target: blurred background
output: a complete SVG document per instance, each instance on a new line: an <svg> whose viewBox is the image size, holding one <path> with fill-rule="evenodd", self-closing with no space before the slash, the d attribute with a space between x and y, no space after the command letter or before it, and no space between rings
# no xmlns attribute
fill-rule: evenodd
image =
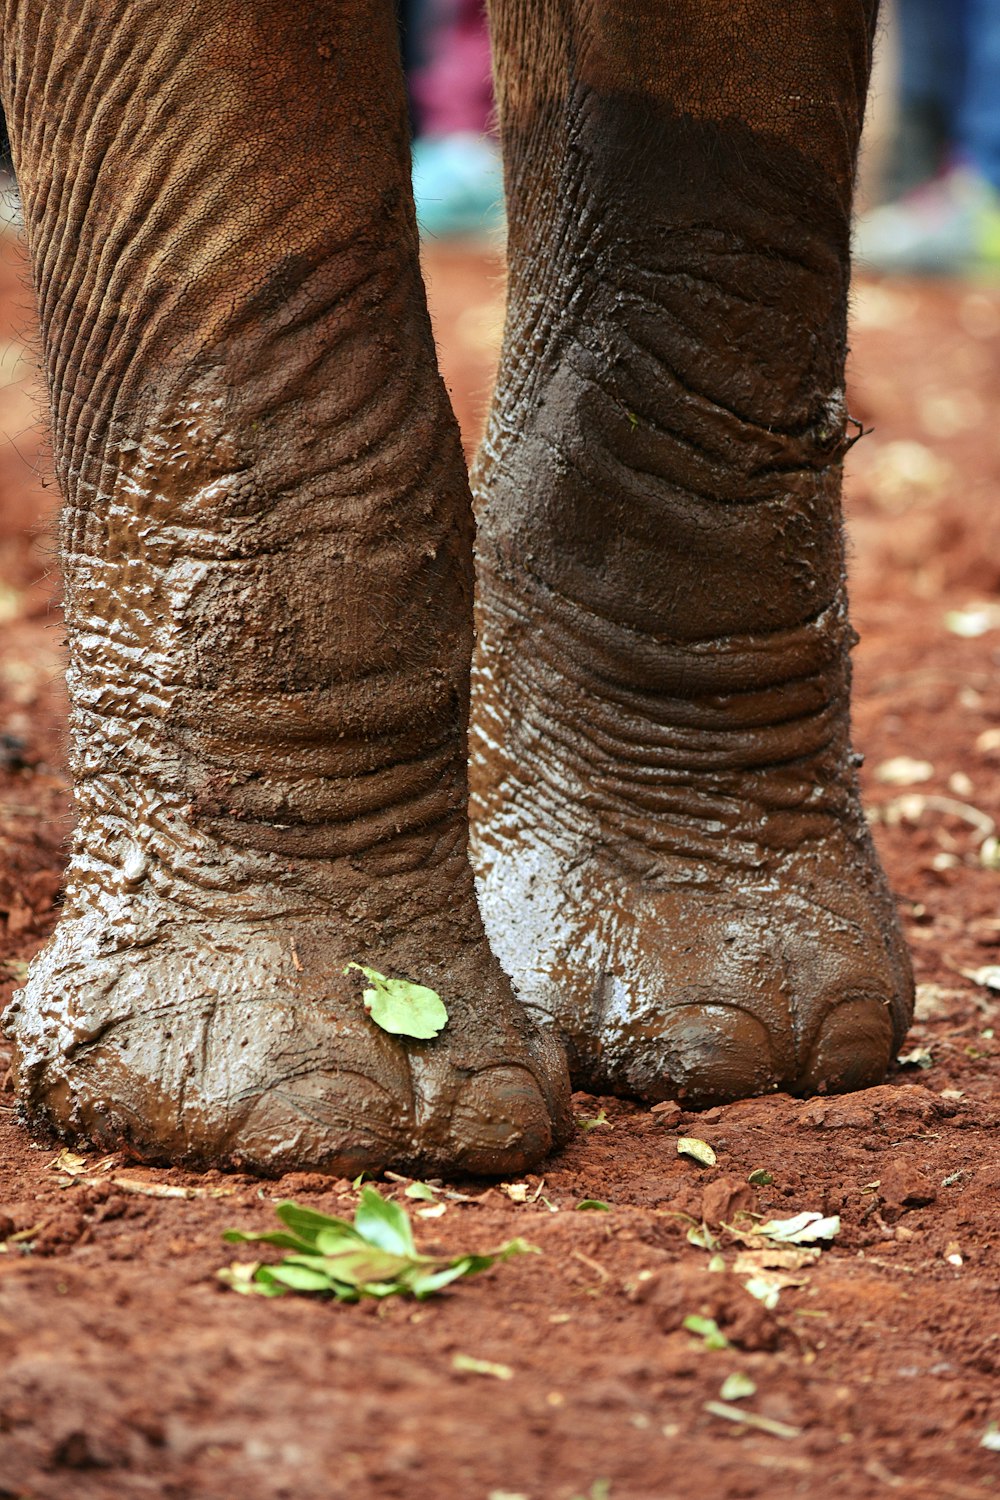
<svg viewBox="0 0 1000 1500"><path fill-rule="evenodd" d="M868 434L849 453L845 488L853 610L863 641L856 654L856 738L867 756L865 791L923 979L1000 950L997 836L1000 804L1000 0L898 0L884 12L861 166L848 405ZM0 1000L54 923L69 823L68 785L64 768L61 624L52 522L58 498L51 477L30 281L9 172L0 231L0 960ZM399 0L399 19L414 139L413 171L423 258L442 369L471 455L481 429L502 334L504 277L502 184L491 97L488 35L481 0Z"/></svg>

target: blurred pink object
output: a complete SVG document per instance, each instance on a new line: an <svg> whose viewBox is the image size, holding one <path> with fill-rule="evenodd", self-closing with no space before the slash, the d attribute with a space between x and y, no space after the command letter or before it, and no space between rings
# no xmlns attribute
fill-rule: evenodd
<svg viewBox="0 0 1000 1500"><path fill-rule="evenodd" d="M424 47L426 59L411 75L410 86L420 122L420 134L428 138L461 133L485 134L492 129L493 99L489 30L483 0L433 0L428 6Z"/></svg>

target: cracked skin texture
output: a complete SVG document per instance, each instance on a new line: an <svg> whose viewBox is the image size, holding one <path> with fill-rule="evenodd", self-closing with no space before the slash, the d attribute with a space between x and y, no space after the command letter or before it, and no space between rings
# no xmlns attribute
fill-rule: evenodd
<svg viewBox="0 0 1000 1500"><path fill-rule="evenodd" d="M392 8L380 0L289 6L276 0L47 6L39 0L3 0L3 91L22 194L52 406L54 460L65 503L61 524L77 826L61 923L8 1014L21 1099L30 1118L76 1140L112 1147L125 1142L149 1159L235 1162L269 1173L296 1166L338 1173L384 1168L513 1174L537 1163L568 1128L568 1077L558 1044L535 1031L485 942L467 855L466 733L472 629L472 511L457 427L435 364L409 186L405 104ZM441 1036L423 1044L386 1036L366 1017L352 960L435 987L450 1012Z"/></svg>
<svg viewBox="0 0 1000 1500"><path fill-rule="evenodd" d="M251 1167L519 1172L539 1161L567 1130L567 1076L557 1043L529 1014L559 1028L581 1079L651 1097L719 1098L776 1087L847 1088L880 1076L907 1016L909 973L856 801L847 725L848 645L838 498L850 192L874 17L859 5L771 7L599 3L494 4L510 212L510 300L503 362L477 479L482 511L479 686L473 760L483 903L496 953L515 977L522 1008L486 944L467 857L466 727L472 635L472 513L456 428L434 362L408 184L405 109L390 5L138 0L126 7L85 0L68 15L37 0L2 0L3 90L24 206L52 405L54 462L66 503L61 527L78 825L61 924L7 1017L26 1112L76 1140L131 1145L150 1159L232 1160ZM440 1038L417 1045L386 1037L363 1016L351 959L436 987L452 1015Z"/></svg>
<svg viewBox="0 0 1000 1500"><path fill-rule="evenodd" d="M575 1082L593 1090L709 1103L782 1088L800 1092L855 1089L879 1081L909 1025L911 969L859 802L849 724L850 668L839 478L851 427L843 402L851 195L875 10L862 4L714 7L687 0L669 8L547 1L540 24L557 46L530 50L525 5L493 0L510 225L508 315L491 417L473 479L478 508L478 605L471 750L473 849L489 939L530 1012L564 1038Z"/></svg>

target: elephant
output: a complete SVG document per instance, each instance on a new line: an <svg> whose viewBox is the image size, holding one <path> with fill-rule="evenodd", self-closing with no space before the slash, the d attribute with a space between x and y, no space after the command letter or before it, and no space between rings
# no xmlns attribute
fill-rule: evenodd
<svg viewBox="0 0 1000 1500"><path fill-rule="evenodd" d="M491 0L491 21L507 201L509 282L501 362L471 486L429 325L410 184L407 115L392 0L2 0L2 93L22 201L51 411L53 464L64 501L60 529L77 824L59 925L6 1013L23 1116L38 1129L149 1160L347 1174L386 1168L505 1176L536 1166L571 1129L569 1085L694 1107L777 1091L845 1091L880 1082L907 1028L913 998L910 965L860 804L849 722L850 652L840 491L843 456L856 435L844 391L852 197L878 0ZM422 1042L387 1033L365 1011L356 964L436 991L449 1015L441 1034Z"/></svg>

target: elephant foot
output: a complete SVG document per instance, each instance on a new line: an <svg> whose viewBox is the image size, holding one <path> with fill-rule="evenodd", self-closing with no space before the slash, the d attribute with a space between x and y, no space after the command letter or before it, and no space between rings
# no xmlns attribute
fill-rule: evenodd
<svg viewBox="0 0 1000 1500"><path fill-rule="evenodd" d="M781 1089L802 1093L854 1090L880 1081L908 1026L913 982L891 902L861 811L847 739L846 692L848 626L838 605L807 626L758 639L684 646L646 640L643 687L626 686L625 661L635 667L639 633L601 623L549 595L514 589L484 566L472 741L473 847L483 916L492 945L530 1014L564 1040L575 1086L656 1100L672 1097L700 1106Z"/></svg>
<svg viewBox="0 0 1000 1500"><path fill-rule="evenodd" d="M29 1116L75 1142L110 1150L126 1145L147 1160L233 1165L270 1174L297 1167L347 1175L389 1167L445 1173L514 1174L536 1165L565 1131L568 1095L564 1062L554 1041L534 1031L485 943L468 880L461 880L444 919L428 919L425 894L415 904L399 881L381 880L380 912L362 912L363 894L339 917L328 908L303 912L271 890L253 911L245 891L206 914L138 894L106 897L67 914L4 1019L15 1041L19 1093ZM436 989L444 1001L449 1019L437 1038L421 1041L386 1033L365 1013L362 976L344 967L353 961Z"/></svg>

